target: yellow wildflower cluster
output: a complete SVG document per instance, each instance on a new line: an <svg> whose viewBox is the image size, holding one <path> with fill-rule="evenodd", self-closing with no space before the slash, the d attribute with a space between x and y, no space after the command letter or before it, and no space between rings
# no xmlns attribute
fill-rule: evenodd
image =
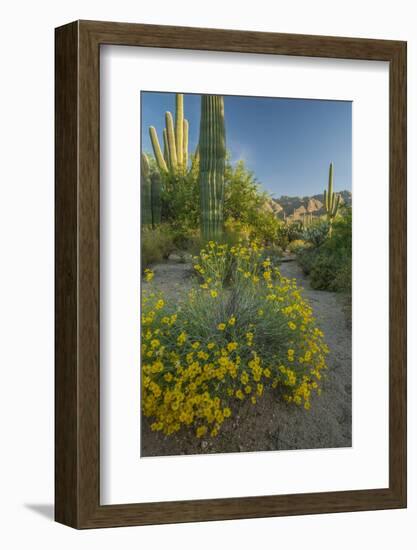
<svg viewBox="0 0 417 550"><path fill-rule="evenodd" d="M149 282L153 280L154 276L154 275L153 271L149 269L145 269L144 272L144 278L146 282Z"/></svg>
<svg viewBox="0 0 417 550"><path fill-rule="evenodd" d="M203 282L182 304L171 303L161 295L144 289L142 297L142 409L145 416L152 418L151 428L169 435L179 430L183 426L192 428L197 437L216 436L223 423L245 399L254 405L262 396L266 388L278 392L287 402L310 409L312 392L320 393L319 382L326 367L325 357L328 352L323 333L317 326L310 305L304 301L295 281L282 277L260 246L253 243L230 246L210 242L195 259L194 267Z"/></svg>

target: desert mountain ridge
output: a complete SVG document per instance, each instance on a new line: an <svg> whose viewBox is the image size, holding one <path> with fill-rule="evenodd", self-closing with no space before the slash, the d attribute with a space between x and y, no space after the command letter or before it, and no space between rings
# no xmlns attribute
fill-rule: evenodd
<svg viewBox="0 0 417 550"><path fill-rule="evenodd" d="M323 206L324 197L323 193L317 195L300 197L298 196L292 196L294 197L284 195L278 198L273 198L268 202L266 207L273 212L279 217L292 217L296 219L301 217L305 214L310 213L314 215L322 215L324 212L324 204ZM352 201L352 193L347 190L335 192L341 196L341 203L351 207Z"/></svg>

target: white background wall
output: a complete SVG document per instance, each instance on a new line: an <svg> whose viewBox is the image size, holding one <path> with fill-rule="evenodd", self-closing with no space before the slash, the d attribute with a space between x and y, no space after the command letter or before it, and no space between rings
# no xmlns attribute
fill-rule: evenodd
<svg viewBox="0 0 417 550"><path fill-rule="evenodd" d="M289 546L299 548L341 549L367 546L381 548L415 548L417 508L417 378L416 373L417 285L413 284L417 276L417 217L413 207L417 202L416 180L417 118L417 19L413 1L356 1L300 0L296 2L259 0L253 3L219 0L206 2L181 0L156 0L144 3L122 0L22 1L9 2L1 6L0 125L0 336L1 369L0 398L0 515L1 519L0 544L8 550L28 546L39 548L135 548L209 548L233 546L243 548ZM52 522L53 477L53 223L54 27L79 18L150 23L408 40L409 66L408 80L409 100L409 334L409 506L408 510L151 527L78 532Z"/></svg>

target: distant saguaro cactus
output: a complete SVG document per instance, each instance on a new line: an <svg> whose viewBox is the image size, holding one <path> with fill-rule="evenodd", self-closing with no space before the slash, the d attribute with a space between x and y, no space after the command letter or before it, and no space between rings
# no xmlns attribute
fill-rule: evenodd
<svg viewBox="0 0 417 550"><path fill-rule="evenodd" d="M201 216L201 235L208 240L215 240L219 238L223 231L224 176L225 172L226 147L225 140L224 105L223 96L209 95L202 95L201 100L201 113L199 147L200 161L199 171Z"/></svg>
<svg viewBox="0 0 417 550"><path fill-rule="evenodd" d="M330 225L330 232L331 230L331 225L336 216L338 212L340 201L340 195L334 193L333 188L333 163L330 163L329 172L328 186L327 190L324 190L324 204L328 221Z"/></svg>
<svg viewBox="0 0 417 550"><path fill-rule="evenodd" d="M303 213L302 220L303 229L304 229L311 225L313 221L313 214L308 212L307 213Z"/></svg>
<svg viewBox="0 0 417 550"><path fill-rule="evenodd" d="M149 129L150 137L154 153L158 168L161 174L180 175L185 175L188 169L188 136L189 126L188 122L184 117L184 99L183 94L176 94L176 102L175 123L172 115L169 111L165 113L165 127L163 131L163 142L164 150L162 152L156 130L152 125Z"/></svg>
<svg viewBox="0 0 417 550"><path fill-rule="evenodd" d="M151 225L152 223L151 191L150 168L148 158L143 152L141 155L141 211L142 225Z"/></svg>

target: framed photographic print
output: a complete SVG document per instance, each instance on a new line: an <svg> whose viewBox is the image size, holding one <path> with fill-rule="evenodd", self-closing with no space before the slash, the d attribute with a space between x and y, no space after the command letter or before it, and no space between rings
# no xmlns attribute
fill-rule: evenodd
<svg viewBox="0 0 417 550"><path fill-rule="evenodd" d="M406 46L405 42L84 21L76 21L56 29L56 520L75 529L398 508L406 507Z"/></svg>

